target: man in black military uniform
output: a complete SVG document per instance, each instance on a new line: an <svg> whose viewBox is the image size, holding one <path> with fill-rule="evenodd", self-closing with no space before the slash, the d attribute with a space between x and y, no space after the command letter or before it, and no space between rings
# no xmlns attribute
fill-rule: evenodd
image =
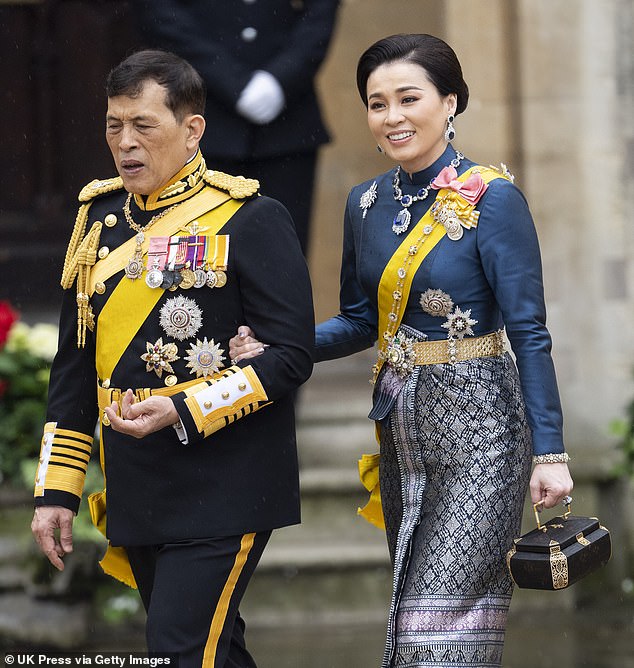
<svg viewBox="0 0 634 668"><path fill-rule="evenodd" d="M204 131L204 82L188 63L172 53L144 50L127 58L109 74L106 137L120 177L89 183L79 195L80 207L61 278L65 292L60 322L59 350L51 373L48 410L35 486L34 536L53 565L62 570L64 555L72 550L72 520L79 507L96 421L101 425L101 460L108 491L90 497L91 518L105 533L110 545L102 562L103 569L139 590L147 612L147 640L150 651L178 653L181 667L255 666L245 647L238 605L272 530L299 521L298 477L292 393L310 376L314 328L310 285L306 265L288 211L276 201L257 194L258 182L207 169L198 146ZM265 340L276 341L255 360L234 365L228 358L228 340L241 322L249 323Z"/></svg>
<svg viewBox="0 0 634 668"><path fill-rule="evenodd" d="M333 32L339 0L160 0L133 0L132 5L141 34L148 46L167 49L188 60L200 73L208 87L207 130L201 144L203 153L218 169L259 179L264 193L285 203L293 217L304 253L308 248L310 218L318 148L329 140L315 90L315 77L326 55Z"/></svg>

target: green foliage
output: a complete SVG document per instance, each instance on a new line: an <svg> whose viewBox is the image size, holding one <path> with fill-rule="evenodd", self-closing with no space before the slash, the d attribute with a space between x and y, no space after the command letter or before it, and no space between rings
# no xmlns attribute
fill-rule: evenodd
<svg viewBox="0 0 634 668"><path fill-rule="evenodd" d="M0 350L0 481L7 481L20 484L20 463L28 458L38 457L43 426L45 421L48 385L51 365L57 339L57 330L54 326L42 324L30 327L21 323L15 323L9 332L6 344Z"/></svg>
<svg viewBox="0 0 634 668"><path fill-rule="evenodd" d="M626 408L626 415L625 419L616 421L611 425L612 432L619 438L618 445L622 455L621 461L615 468L613 472L617 477L629 477L634 481L634 398Z"/></svg>
<svg viewBox="0 0 634 668"><path fill-rule="evenodd" d="M626 407L625 412L625 418L616 420L610 425L611 431L618 439L618 447L621 452L621 460L614 468L612 472L616 477L628 477L634 482L634 397Z"/></svg>

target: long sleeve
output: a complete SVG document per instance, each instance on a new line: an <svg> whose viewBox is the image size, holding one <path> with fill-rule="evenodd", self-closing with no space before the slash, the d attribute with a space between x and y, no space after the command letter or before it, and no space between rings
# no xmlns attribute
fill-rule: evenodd
<svg viewBox="0 0 634 668"><path fill-rule="evenodd" d="M370 301L359 280L358 272L361 232L353 228L351 211L352 201L349 196L344 217L344 234L340 286L340 313L317 326L315 346L315 362L342 357L371 347L376 342L378 317L375 305Z"/></svg>
<svg viewBox="0 0 634 668"><path fill-rule="evenodd" d="M530 426L533 434L534 454L556 453L564 451L562 436L562 414L554 367L551 355L551 338L546 327L546 311L544 299L540 251L536 232L528 206L521 192L509 183L499 180L483 198L481 214L477 230L477 244L484 272L500 308L508 337L515 355Z"/></svg>
<svg viewBox="0 0 634 668"><path fill-rule="evenodd" d="M47 419L44 431L35 485L35 505L60 505L77 512L82 495L87 465L90 458L97 417L96 380L93 337L88 335L85 348L77 348L77 309L74 286L64 292L60 321L58 352L53 363L50 377Z"/></svg>
<svg viewBox="0 0 634 668"><path fill-rule="evenodd" d="M174 401L191 443L199 440L236 420L269 402L274 402L295 390L310 376L312 369L311 355L314 341L314 316L308 271L289 214L278 202L262 197L249 204L251 217L246 224L237 226L232 241L244 320L269 346L263 354L241 365L241 369L233 367L220 379L204 382L188 391L175 396Z"/></svg>

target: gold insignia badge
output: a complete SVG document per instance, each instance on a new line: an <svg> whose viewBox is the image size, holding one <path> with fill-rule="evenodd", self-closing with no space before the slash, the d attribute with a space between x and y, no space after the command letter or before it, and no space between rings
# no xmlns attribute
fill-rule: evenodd
<svg viewBox="0 0 634 668"><path fill-rule="evenodd" d="M164 372L174 373L171 363L179 359L177 346L173 343L163 344L163 340L161 336L155 343L146 342L147 352L141 355L141 359L146 362L146 371L151 372L155 372L160 379Z"/></svg>

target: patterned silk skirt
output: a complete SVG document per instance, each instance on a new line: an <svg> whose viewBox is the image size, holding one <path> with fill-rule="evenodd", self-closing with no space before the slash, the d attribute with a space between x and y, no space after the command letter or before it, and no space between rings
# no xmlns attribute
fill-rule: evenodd
<svg viewBox="0 0 634 668"><path fill-rule="evenodd" d="M531 440L515 365L507 352L504 356L474 359L454 365L445 364L417 367L398 391L393 408L381 424L380 486L389 549L394 568L394 582L383 668L402 668L432 666L469 667L501 666L506 619L513 586L506 568L505 555L520 530L522 510L531 467ZM389 385L389 373L382 380Z"/></svg>

